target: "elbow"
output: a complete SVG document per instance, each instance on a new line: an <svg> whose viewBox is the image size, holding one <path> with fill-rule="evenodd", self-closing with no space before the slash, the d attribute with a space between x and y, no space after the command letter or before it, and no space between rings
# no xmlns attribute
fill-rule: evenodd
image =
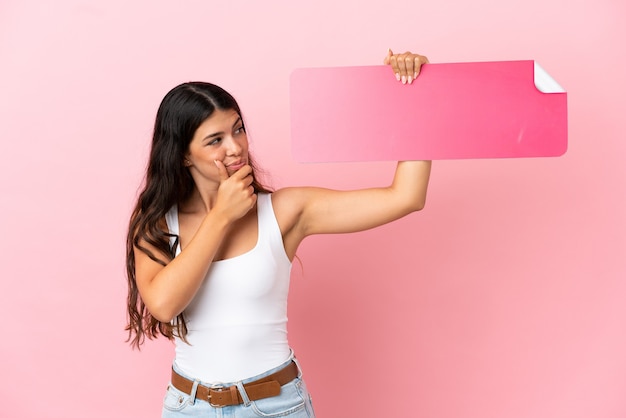
<svg viewBox="0 0 626 418"><path fill-rule="evenodd" d="M396 208L395 215L395 219L402 218L414 212L420 211L424 209L426 201L425 197L412 196L403 198L395 207Z"/></svg>
<svg viewBox="0 0 626 418"><path fill-rule="evenodd" d="M148 308L149 313L150 311L151 316L160 322L165 323L170 323L173 319L177 317L180 312L174 309L168 304L164 301L160 303L159 302L151 304L153 305Z"/></svg>
<svg viewBox="0 0 626 418"><path fill-rule="evenodd" d="M152 317L156 319L158 321L162 323L171 323L171 321L176 317L173 315L169 315L166 313L159 312L155 314L151 312Z"/></svg>
<svg viewBox="0 0 626 418"><path fill-rule="evenodd" d="M415 203L409 208L410 212L408 213L417 212L418 212L424 209L425 205L425 201L421 201L423 202Z"/></svg>
<svg viewBox="0 0 626 418"><path fill-rule="evenodd" d="M413 212L417 212L423 210L425 206L425 200L423 200L413 206L412 211Z"/></svg>
<svg viewBox="0 0 626 418"><path fill-rule="evenodd" d="M412 213L422 211L425 205L425 201L423 200L416 201L412 200L399 207L399 210L397 214L397 218L402 218Z"/></svg>
<svg viewBox="0 0 626 418"><path fill-rule="evenodd" d="M170 323L175 317L176 316L164 311L156 310L151 310L150 313L153 318L160 322L165 323Z"/></svg>
<svg viewBox="0 0 626 418"><path fill-rule="evenodd" d="M179 295L175 294L172 289L160 287L157 283L152 283L152 286L146 286L143 290L145 291L141 295L145 308L154 319L163 323L169 323L177 317L185 308L187 304L185 299Z"/></svg>
<svg viewBox="0 0 626 418"><path fill-rule="evenodd" d="M407 213L417 212L423 210L425 206L426 202L426 195L422 195L412 199L408 202L406 207Z"/></svg>

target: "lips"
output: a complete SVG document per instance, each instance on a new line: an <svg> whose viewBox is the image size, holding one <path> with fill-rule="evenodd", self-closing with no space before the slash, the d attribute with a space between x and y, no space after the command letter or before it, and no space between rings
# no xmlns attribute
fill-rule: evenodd
<svg viewBox="0 0 626 418"><path fill-rule="evenodd" d="M247 161L243 160L238 160L240 161L236 161L227 165L226 166L226 167L228 170L233 172L238 170L240 169L247 164Z"/></svg>

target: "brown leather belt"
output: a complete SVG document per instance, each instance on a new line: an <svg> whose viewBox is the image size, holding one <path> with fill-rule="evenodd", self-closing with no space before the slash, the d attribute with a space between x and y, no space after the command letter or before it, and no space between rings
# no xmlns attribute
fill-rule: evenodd
<svg viewBox="0 0 626 418"><path fill-rule="evenodd" d="M294 361L282 369L270 375L248 383L243 385L247 394L248 398L252 401L279 395L282 386L294 380L298 375L298 367ZM195 398L207 401L214 407L221 407L242 404L243 400L238 390L237 386L221 387L210 387L202 385L198 385ZM171 384L177 389L187 394L191 394L194 382L180 375L172 369Z"/></svg>

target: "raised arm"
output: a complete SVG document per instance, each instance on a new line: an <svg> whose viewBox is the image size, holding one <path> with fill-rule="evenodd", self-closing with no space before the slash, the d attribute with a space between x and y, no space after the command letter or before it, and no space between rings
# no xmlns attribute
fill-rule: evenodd
<svg viewBox="0 0 626 418"><path fill-rule="evenodd" d="M356 232L376 227L400 218L414 211L422 210L425 203L431 168L431 161L403 161L398 163L392 183L387 187L373 188L350 191L340 191L318 188L291 188L283 189L275 193L273 201L282 230L285 248L289 257L293 257L302 239L307 236L315 234ZM394 55L390 49L383 62L390 65L396 79L404 84L410 84L419 74L422 65L428 62L427 57L409 52Z"/></svg>
<svg viewBox="0 0 626 418"><path fill-rule="evenodd" d="M283 189L275 193L274 199L279 209L289 214L283 218L286 231L290 231L296 241L313 234L356 232L376 227L398 219L412 212L421 210L425 204L431 166L431 161L404 161L398 163L393 181L388 187L373 188L349 191L341 191L311 187Z"/></svg>

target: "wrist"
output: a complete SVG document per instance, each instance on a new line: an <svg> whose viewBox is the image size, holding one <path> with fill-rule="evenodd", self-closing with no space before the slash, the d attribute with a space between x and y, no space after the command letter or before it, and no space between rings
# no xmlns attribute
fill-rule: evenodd
<svg viewBox="0 0 626 418"><path fill-rule="evenodd" d="M209 228L220 231L225 231L234 221L226 214L228 213L215 208L209 212L204 219L203 224L206 224Z"/></svg>

